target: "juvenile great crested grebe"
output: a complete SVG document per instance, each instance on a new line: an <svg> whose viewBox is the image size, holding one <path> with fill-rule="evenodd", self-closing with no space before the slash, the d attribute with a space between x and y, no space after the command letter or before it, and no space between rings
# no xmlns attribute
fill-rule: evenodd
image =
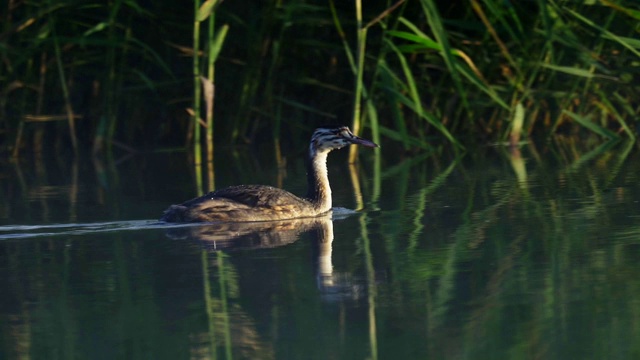
<svg viewBox="0 0 640 360"><path fill-rule="evenodd" d="M332 200L326 165L328 152L353 144L369 147L379 147L375 143L354 135L345 125L337 127L321 127L315 130L312 136L309 148L307 169L308 185L307 195L303 198L298 197L285 190L263 185L246 185L234 186L214 191L202 196L185 202L179 205L172 205L164 213L160 220L167 222L206 222L217 221L240 222L279 220L318 216L329 211L332 206Z"/></svg>

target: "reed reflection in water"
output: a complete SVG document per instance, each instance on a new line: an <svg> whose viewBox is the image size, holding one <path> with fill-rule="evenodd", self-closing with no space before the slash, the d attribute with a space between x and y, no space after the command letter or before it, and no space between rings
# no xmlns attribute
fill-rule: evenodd
<svg viewBox="0 0 640 360"><path fill-rule="evenodd" d="M134 166L105 167L105 181L98 183L90 165L79 163L75 181L69 163L46 167L46 176L36 176L31 163L21 168L23 180L17 185L12 168L1 168L0 195L4 201L0 230L0 330L0 357L163 358L419 358L633 358L640 353L636 340L640 323L636 308L640 287L640 185L639 151L636 143L594 143L560 140L547 149L530 144L516 152L497 147L480 148L464 157L420 156L382 158L373 180L360 170L360 197L366 210L350 216L243 225L220 224L176 227L155 223L152 219L175 198L187 198L193 189L169 178L157 183L167 171L165 162L140 157ZM335 176L335 203L355 208L349 177ZM283 188L304 189L301 163L289 162ZM220 178L221 183L246 183L260 173L247 166L247 178ZM69 192L75 182L76 221L71 221Z"/></svg>

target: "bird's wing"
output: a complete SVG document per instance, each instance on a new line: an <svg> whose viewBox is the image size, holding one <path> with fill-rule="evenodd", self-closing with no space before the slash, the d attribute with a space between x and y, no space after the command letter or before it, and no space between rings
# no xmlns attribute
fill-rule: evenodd
<svg viewBox="0 0 640 360"><path fill-rule="evenodd" d="M287 191L275 187L260 185L242 185L229 187L211 192L199 198L191 200L184 204L186 206L193 205L202 201L220 199L226 199L251 207L275 207L294 204L304 200L301 199Z"/></svg>

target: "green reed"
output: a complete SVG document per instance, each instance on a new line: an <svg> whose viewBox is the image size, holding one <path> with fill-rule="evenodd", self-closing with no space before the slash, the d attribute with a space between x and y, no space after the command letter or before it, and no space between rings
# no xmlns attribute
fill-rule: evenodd
<svg viewBox="0 0 640 360"><path fill-rule="evenodd" d="M200 63L199 65L200 55L200 21L199 17L200 5L200 0L194 0L193 43L193 99L193 113L192 117L193 127L193 149L194 163L196 170L196 177L197 181L201 181L201 172L200 166L201 162L201 135L200 114L201 94ZM202 192L202 188L201 183L198 183L199 194Z"/></svg>
<svg viewBox="0 0 640 360"><path fill-rule="evenodd" d="M229 28L228 24L224 25L216 35L215 28L215 8L220 2L216 0L206 0L201 6L198 1L195 2L194 27L193 37L194 47L193 73L194 77L193 121L194 137L194 158L198 192L202 194L202 171L201 166L202 162L201 145L201 125L207 130L205 135L207 155L207 166L208 190L214 189L214 173L213 169L214 151L214 109L215 87L215 63L221 49ZM199 62L200 52L199 48L201 23L207 20L207 58L206 77L202 76ZM201 94L204 95L206 114L206 121L203 123L200 117L201 107Z"/></svg>
<svg viewBox="0 0 640 360"><path fill-rule="evenodd" d="M221 305L221 311L223 319L223 328L225 351L225 358L229 360L232 359L232 350L231 331L229 311L228 307L229 297L229 286L233 279L229 278L227 269L225 267L225 254L221 252L217 252L217 263L220 293Z"/></svg>
<svg viewBox="0 0 640 360"><path fill-rule="evenodd" d="M621 137L636 139L638 109L636 81L640 44L637 39L638 9L636 3L603 1L592 4L562 1L506 2L495 0L474 0L469 4L442 5L432 0L381 1L317 4L300 1L265 3L248 11L237 3L225 3L225 11L213 16L219 1L196 1L192 10L167 2L147 5L133 1L116 1L108 8L96 2L91 6L66 1L52 4L47 0L22 3L10 12L0 34L0 54L5 60L0 65L0 108L1 145L8 151L20 136L27 147L34 131L47 138L60 137L59 132L42 131L54 124L23 125L24 110L15 99L24 98L27 105L45 93L42 115L59 113L58 101L82 119L75 124L79 143L98 146L104 140L107 152L114 140L131 148L144 139L145 145L175 148L188 136L196 164L202 163L202 141L207 143L207 156L212 155L214 138L231 144L270 138L259 136L287 129L294 144L318 124L348 119L356 131L370 130L375 141L386 140L400 143L406 149L428 149L435 139L442 139L460 149L480 138L493 142L509 139L516 128L520 136L594 133L602 138ZM200 102L203 94L200 76L207 77L226 106L208 106L206 120ZM44 75L43 90L33 91L40 82L35 71L41 64L61 67ZM148 35L148 22L176 37L160 40ZM195 114L187 122L181 114L190 106ZM93 89L80 87L82 78L93 81ZM225 26L216 29L216 21L231 24L232 32ZM194 47L180 43L189 34ZM160 111L145 113L140 103ZM192 70L188 81L184 72L189 62ZM214 68L222 66L226 70L214 75ZM182 82L173 76L182 72ZM64 140L73 141L70 131ZM129 109L141 108L139 115ZM184 103L193 96L193 105Z"/></svg>
<svg viewBox="0 0 640 360"><path fill-rule="evenodd" d="M45 141L67 144L71 145L62 147L77 150L80 142L89 144L93 141L94 151L100 151L106 142L108 152L115 137L124 135L119 131L121 125L136 126L141 120L126 121L117 113L122 99L118 96L126 86L132 85L132 79L140 79L150 88L156 86L158 80L145 75L138 67L144 68L144 62L151 58L170 75L171 71L153 46L135 37L132 28L136 21L149 15L141 7L132 12L137 3L117 1L108 7L98 3L52 2L45 0L17 4L4 14L4 31L0 37L0 52L5 59L0 68L1 83L21 85L10 88L3 86L0 97L1 112L7 112L0 120L0 126L8 130L6 135L0 138L0 145L6 150L13 145L13 154L17 156L20 148L32 145L37 152ZM58 103L63 103L62 109L67 121L68 135L58 131L47 131L58 126L51 121L58 120L61 108ZM22 110L14 100L19 96L25 98L27 106ZM25 126L25 119L35 114L38 122L31 125ZM95 80L93 89L85 88L86 80L92 76ZM129 66L131 57L136 58L135 66ZM87 109L86 104L100 105ZM30 71L31 67L41 71Z"/></svg>
<svg viewBox="0 0 640 360"><path fill-rule="evenodd" d="M358 244L363 257L363 261L365 265L367 284L369 290L367 294L368 316L369 354L369 358L376 360L378 359L378 338L376 310L377 298L378 297L375 282L375 274L374 261L371 246L371 241L369 237L367 223L367 215L363 214L359 219L360 229L360 238L362 243Z"/></svg>
<svg viewBox="0 0 640 360"><path fill-rule="evenodd" d="M366 48L367 28L362 25L362 0L355 0L356 16L357 41L356 62L356 77L354 101L354 105L352 124L352 128L355 134L360 134L361 122L362 94L364 86L363 82L364 66L364 60ZM349 162L354 163L357 152L357 147L350 147Z"/></svg>
<svg viewBox="0 0 640 360"><path fill-rule="evenodd" d="M373 141L379 143L380 141L380 131L378 115L378 111L372 100L368 95L364 80L366 49L368 29L382 21L386 18L398 7L406 1L401 0L385 10L372 20L363 26L362 9L362 4L361 0L355 0L356 15L356 55L355 59L349 45L335 6L334 2L330 0L329 5L331 12L332 20L340 38L351 69L355 77L355 89L353 103L352 128L355 134L360 134L365 116L370 122ZM349 162L354 164L358 151L358 147L350 147ZM365 98L366 104L366 112L363 112L362 107L363 97ZM379 153L379 149L376 149L376 153Z"/></svg>
<svg viewBox="0 0 640 360"><path fill-rule="evenodd" d="M51 24L53 43L54 41L54 46L56 62L60 83L64 99L71 141L74 153L78 153L78 142L76 137L75 128L74 112L70 100L70 95L65 74L61 52L59 41L55 29L56 25L53 16L49 15L49 20Z"/></svg>
<svg viewBox="0 0 640 360"><path fill-rule="evenodd" d="M216 352L217 348L216 341L216 326L215 321L214 300L212 292L212 284L211 277L209 273L209 252L204 249L201 252L201 267L203 283L203 293L205 307L205 311L207 315L208 330L209 350L208 358L216 358Z"/></svg>

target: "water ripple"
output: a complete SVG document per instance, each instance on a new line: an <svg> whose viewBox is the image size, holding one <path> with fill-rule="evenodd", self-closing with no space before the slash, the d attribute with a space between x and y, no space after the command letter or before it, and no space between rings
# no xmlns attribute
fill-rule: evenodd
<svg viewBox="0 0 640 360"><path fill-rule="evenodd" d="M19 239L48 236L81 235L91 233L97 233L119 231L153 229L166 227L171 225L153 220L135 220L131 221L104 222L90 223L51 224L43 225L10 225L0 226L0 240Z"/></svg>

